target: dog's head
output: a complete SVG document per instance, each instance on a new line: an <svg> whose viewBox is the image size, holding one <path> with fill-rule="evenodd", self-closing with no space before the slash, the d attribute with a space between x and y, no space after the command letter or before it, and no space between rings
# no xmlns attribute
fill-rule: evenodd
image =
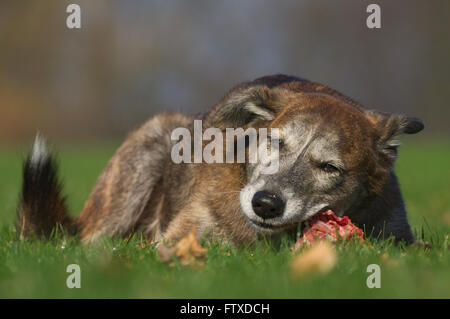
<svg viewBox="0 0 450 319"><path fill-rule="evenodd" d="M219 128L256 127L268 127L268 143L258 147L267 147L272 141L270 135L270 128L279 128L279 170L272 174L261 174L261 165L267 165L259 161L253 164L245 163L246 181L240 193L240 204L243 212L248 220L258 231L271 232L284 229L309 218L321 211L331 209L338 215L342 215L360 200L380 193L391 171L397 155L398 136L404 133L413 134L423 130L423 123L415 118L365 110L354 101L327 87L295 78L283 76L274 76L260 79L236 88L227 95L211 114L209 118L211 125Z"/></svg>

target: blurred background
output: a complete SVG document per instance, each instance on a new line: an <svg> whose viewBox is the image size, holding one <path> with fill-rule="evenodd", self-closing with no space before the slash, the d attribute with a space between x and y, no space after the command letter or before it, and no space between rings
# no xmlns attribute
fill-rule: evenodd
<svg viewBox="0 0 450 319"><path fill-rule="evenodd" d="M113 297L242 298L354 297L361 298L450 298L449 250L450 222L450 0L180 0L0 0L0 297L16 298L108 298ZM396 167L410 222L416 237L433 243L433 250L416 250L406 253L388 244L373 248L339 249L339 266L326 277L314 276L300 283L290 279L286 261L292 254L282 252L275 257L270 249L233 253L222 259L228 248L213 251L204 272L163 266L152 251L132 242L123 246L115 241L95 249L81 249L72 241L54 244L17 241L14 223L21 184L22 161L38 129L55 145L60 161L60 174L70 211L75 217L81 211L99 174L126 134L156 113L169 110L196 113L212 106L231 88L238 83L273 73L290 74L328 85L369 108L417 116L424 120L427 128L422 134L405 138ZM383 289L367 289L364 283L368 261L383 265ZM67 289L65 284L67 262L81 263L84 289ZM368 29L366 8L371 2L381 5L381 29ZM81 6L81 29L68 29L66 8L71 2Z"/></svg>
<svg viewBox="0 0 450 319"><path fill-rule="evenodd" d="M382 29L366 28L366 6L374 1L335 0L279 1L208 0L184 1L167 0L143 1L60 1L1 0L0 5L0 143L29 143L38 129L58 142L85 141L120 138L155 113L172 110L194 113L214 105L234 84L268 74L286 73L326 84L353 98L369 108L418 116L427 124L427 135L449 137L450 94L449 78L450 64L450 2L445 0L422 1L416 0L376 1L381 7ZM66 24L66 6L74 2L81 6L82 29L67 29Z"/></svg>

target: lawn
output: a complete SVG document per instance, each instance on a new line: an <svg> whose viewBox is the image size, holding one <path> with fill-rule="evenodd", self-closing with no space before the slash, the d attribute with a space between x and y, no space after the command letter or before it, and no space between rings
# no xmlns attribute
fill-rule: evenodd
<svg viewBox="0 0 450 319"><path fill-rule="evenodd" d="M19 242L13 226L21 173L21 161L26 151L25 147L0 146L0 288L0 298L233 298L437 298L450 298L450 255L448 251L448 236L450 232L450 140L440 139L406 139L400 150L400 158L396 167L408 210L410 222L417 236L433 243L432 249L394 246L391 242L341 243L336 244L337 264L328 274L311 274L298 279L292 277L289 266L294 256L288 243L283 242L280 249L263 241L253 248L247 247L234 248L215 242L201 242L208 249L205 266L196 268L185 267L177 263L171 267L159 261L155 248L150 245L143 245L139 238L107 240L103 244L93 247L84 246L70 238L44 242ZM66 146L59 149L60 166L70 209L76 214L80 211L97 177L118 143L102 143L79 146ZM67 274L66 267L70 264L78 264L81 269L81 289L69 289L66 285ZM381 268L381 288L369 289L365 283L369 274L365 271L369 264L378 264Z"/></svg>

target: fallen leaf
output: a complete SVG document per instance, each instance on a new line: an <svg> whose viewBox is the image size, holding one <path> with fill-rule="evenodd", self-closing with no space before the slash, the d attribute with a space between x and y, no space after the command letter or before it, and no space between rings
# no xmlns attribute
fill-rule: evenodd
<svg viewBox="0 0 450 319"><path fill-rule="evenodd" d="M308 274L314 273L318 273L325 274L332 270L335 266L337 262L337 256L336 252L334 248L329 242L325 241L319 241L310 247L305 249L292 260L290 266L292 274L295 278L299 278L303 277Z"/></svg>
<svg viewBox="0 0 450 319"><path fill-rule="evenodd" d="M174 256L179 259L182 265L195 267L199 266L203 266L205 264L204 260L206 256L207 249L202 247L199 243L196 236L196 228L194 227L190 233L183 237L172 247L162 244L158 248L160 260L164 262L173 261Z"/></svg>
<svg viewBox="0 0 450 319"><path fill-rule="evenodd" d="M160 261L164 262L168 262L171 261L174 254L173 253L174 248L172 247L167 246L165 243L161 243L157 245L158 253Z"/></svg>
<svg viewBox="0 0 450 319"><path fill-rule="evenodd" d="M445 212L442 216L442 220L445 225L450 225L450 211Z"/></svg>

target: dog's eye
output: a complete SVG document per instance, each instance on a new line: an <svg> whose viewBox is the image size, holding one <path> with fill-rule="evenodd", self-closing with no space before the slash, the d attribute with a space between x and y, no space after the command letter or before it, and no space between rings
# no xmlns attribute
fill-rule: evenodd
<svg viewBox="0 0 450 319"><path fill-rule="evenodd" d="M320 169L327 173L340 173L340 171L337 167L330 163L321 163L319 166Z"/></svg>

